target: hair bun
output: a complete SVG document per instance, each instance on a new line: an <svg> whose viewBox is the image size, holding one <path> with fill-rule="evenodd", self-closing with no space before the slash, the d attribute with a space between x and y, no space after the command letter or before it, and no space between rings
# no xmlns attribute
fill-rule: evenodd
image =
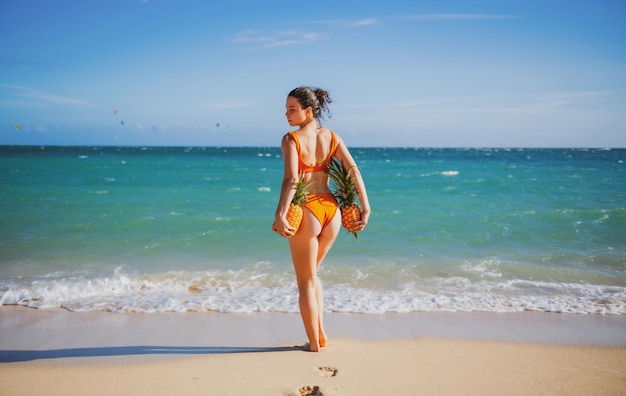
<svg viewBox="0 0 626 396"><path fill-rule="evenodd" d="M296 98L302 107L303 109L309 107L313 108L313 114L318 123L323 119L322 112L325 112L328 118L332 117L327 105L332 102L328 91L318 87L313 88L313 87L302 86L292 90L288 96Z"/></svg>

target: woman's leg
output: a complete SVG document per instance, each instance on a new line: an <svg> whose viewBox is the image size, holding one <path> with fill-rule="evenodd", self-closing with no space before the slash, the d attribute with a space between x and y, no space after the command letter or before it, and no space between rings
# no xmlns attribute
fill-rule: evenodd
<svg viewBox="0 0 626 396"><path fill-rule="evenodd" d="M318 239L318 251L316 263L316 269L319 269L326 255L335 241L341 227L341 217L340 212L338 209L333 219L322 231ZM316 290L316 296L318 308L318 314L319 342L321 347L326 347L328 339L324 330L323 315L323 292L322 283L318 280Z"/></svg>
<svg viewBox="0 0 626 396"><path fill-rule="evenodd" d="M317 260L319 248L318 236L321 232L321 226L318 221L308 209L304 209L303 220L297 233L289 239L290 248L295 271L299 294L299 301L300 311L307 336L309 340L310 350L315 352L319 351L320 345L320 334L319 321L320 309L316 293L319 282L316 272L317 270Z"/></svg>
<svg viewBox="0 0 626 396"><path fill-rule="evenodd" d="M325 257L331 248L335 241L338 235L341 228L341 214L339 210L338 210L333 218L322 231L318 238L319 246L317 260L317 268L319 268Z"/></svg>

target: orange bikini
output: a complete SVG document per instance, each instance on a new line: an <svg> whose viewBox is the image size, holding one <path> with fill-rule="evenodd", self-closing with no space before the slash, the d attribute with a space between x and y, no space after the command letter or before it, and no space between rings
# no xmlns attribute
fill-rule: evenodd
<svg viewBox="0 0 626 396"><path fill-rule="evenodd" d="M332 193L321 193L317 194L308 194L308 201L302 205L310 210L318 220L324 229L333 218L336 213L338 206L337 202ZM336 151L337 147L337 141L334 133L331 130L331 149L325 161L315 165L308 165L303 162L301 156L301 148L299 140L297 136L294 132L287 133L293 138L295 142L299 160L298 169L299 174L304 173L309 173L319 171L328 172L328 168L325 162L330 162Z"/></svg>

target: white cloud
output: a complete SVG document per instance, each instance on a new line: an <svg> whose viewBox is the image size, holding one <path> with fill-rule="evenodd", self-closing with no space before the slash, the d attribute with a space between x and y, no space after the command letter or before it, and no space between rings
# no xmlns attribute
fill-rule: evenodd
<svg viewBox="0 0 626 396"><path fill-rule="evenodd" d="M367 18L355 20L356 19L337 19L315 20L295 22L288 23L291 25L296 24L301 25L305 24L318 25L324 25L340 29L350 28L354 28L378 25L382 23L385 18L371 18Z"/></svg>
<svg viewBox="0 0 626 396"><path fill-rule="evenodd" d="M566 92L554 93L546 94L538 96L538 100L571 100L587 98L594 98L607 96L612 95L621 94L625 92L624 90L598 90L596 91L580 91Z"/></svg>
<svg viewBox="0 0 626 396"><path fill-rule="evenodd" d="M486 20L507 19L516 18L516 16L509 15L493 14L461 14L450 13L446 14L420 14L401 16L395 18L402 19L414 20L423 21L451 21L474 20Z"/></svg>
<svg viewBox="0 0 626 396"><path fill-rule="evenodd" d="M13 84L0 83L0 88L5 88L13 92L20 100L12 101L15 105L39 106L54 105L85 106L90 106L90 104L82 99L78 99L42 92L32 88Z"/></svg>
<svg viewBox="0 0 626 396"><path fill-rule="evenodd" d="M236 109L240 109L253 107L257 105L256 103L243 101L224 102L220 101L221 102L207 102L201 106L208 110L214 110L218 111Z"/></svg>
<svg viewBox="0 0 626 396"><path fill-rule="evenodd" d="M318 20L298 22L299 25L306 24L320 24L329 25L339 29L366 27L381 25L392 20L437 21L491 20L516 18L516 16L496 14L472 14L451 13L447 14L420 14L390 17L373 17L353 20L347 19ZM268 49L285 46L312 43L331 38L326 34L316 33L293 30L274 31L252 30L245 30L240 32L234 37L233 42L252 45L248 49L256 50L263 49Z"/></svg>
<svg viewBox="0 0 626 396"><path fill-rule="evenodd" d="M349 25L352 26L356 27L363 26L369 26L376 25L380 23L380 20L373 18L367 18L369 19L365 19L353 22Z"/></svg>
<svg viewBox="0 0 626 396"><path fill-rule="evenodd" d="M320 40L328 39L327 35L316 33L290 30L284 31L276 31L268 32L256 30L246 30L237 34L233 41L237 43L253 45L249 49L269 49L277 47L292 45L313 43Z"/></svg>
<svg viewBox="0 0 626 396"><path fill-rule="evenodd" d="M339 28L345 28L362 27L380 25L387 23L393 20L434 21L456 21L479 20L495 20L516 18L518 16L497 14L473 14L451 13L445 14L418 14L398 16L388 16L372 17L355 20L345 19L323 20L317 20L305 22L298 22L298 24L321 24L330 25Z"/></svg>
<svg viewBox="0 0 626 396"><path fill-rule="evenodd" d="M606 90L604 91L577 91L547 94L543 93L519 97L515 96L499 95L445 97L422 100L399 102L381 106L399 114L429 113L434 114L566 114L580 112L580 106L584 106L589 99L602 98L612 95L621 94L625 90Z"/></svg>

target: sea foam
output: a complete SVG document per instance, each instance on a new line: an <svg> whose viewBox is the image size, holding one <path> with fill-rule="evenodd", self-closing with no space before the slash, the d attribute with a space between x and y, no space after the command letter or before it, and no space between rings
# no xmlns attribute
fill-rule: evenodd
<svg viewBox="0 0 626 396"><path fill-rule="evenodd" d="M298 290L292 273L251 268L239 270L201 271L197 272L179 271L150 274L131 274L119 267L111 276L88 278L80 275L65 277L49 277L23 282L4 282L1 286L0 305L20 305L35 308L63 308L72 311L151 312L298 312ZM460 276L417 279L389 288L363 287L357 284L372 275L361 270L353 276L357 280L354 285L322 278L325 286L325 310L335 312L365 313L455 311L513 312L530 311L592 314L626 314L626 288L618 286L601 286L578 283L544 282L518 279L502 281L495 273L484 279L474 280Z"/></svg>

